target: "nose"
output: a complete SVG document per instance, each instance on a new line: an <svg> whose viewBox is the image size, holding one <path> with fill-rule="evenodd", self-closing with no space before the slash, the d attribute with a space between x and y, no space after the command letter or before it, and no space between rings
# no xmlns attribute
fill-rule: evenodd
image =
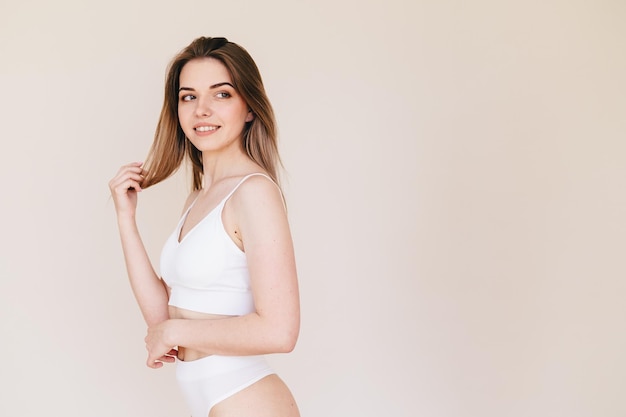
<svg viewBox="0 0 626 417"><path fill-rule="evenodd" d="M207 117L211 115L212 113L210 100L201 98L196 99L197 106L195 110L196 110L196 115L199 117Z"/></svg>

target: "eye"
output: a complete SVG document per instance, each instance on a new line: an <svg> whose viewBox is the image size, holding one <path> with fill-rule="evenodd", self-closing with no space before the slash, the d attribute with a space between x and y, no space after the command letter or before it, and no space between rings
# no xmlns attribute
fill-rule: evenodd
<svg viewBox="0 0 626 417"><path fill-rule="evenodd" d="M231 94L227 92L220 92L215 95L219 98L227 98L231 97Z"/></svg>
<svg viewBox="0 0 626 417"><path fill-rule="evenodd" d="M188 102L196 98L194 95L188 94L180 97L180 100L184 102Z"/></svg>

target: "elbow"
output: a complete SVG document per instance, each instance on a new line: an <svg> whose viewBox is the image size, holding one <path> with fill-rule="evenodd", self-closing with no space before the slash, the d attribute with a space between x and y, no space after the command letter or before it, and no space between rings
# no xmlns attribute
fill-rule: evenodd
<svg viewBox="0 0 626 417"><path fill-rule="evenodd" d="M296 325L289 328L285 328L278 332L274 334L273 343L272 349L273 353L288 353L292 352L295 348L297 341L299 333L299 326Z"/></svg>
<svg viewBox="0 0 626 417"><path fill-rule="evenodd" d="M288 353L292 352L295 348L297 340L297 335L295 336L284 336L281 340L277 340L273 350L277 353Z"/></svg>
<svg viewBox="0 0 626 417"><path fill-rule="evenodd" d="M281 346L282 348L281 353L288 353L292 352L295 348L297 341L298 337L298 333L297 331L290 334L286 337L285 338Z"/></svg>
<svg viewBox="0 0 626 417"><path fill-rule="evenodd" d="M298 339L300 328L300 316L298 311L294 314L288 314L284 313L269 315L259 315L263 324L263 336L262 349L267 353L289 353L294 350Z"/></svg>

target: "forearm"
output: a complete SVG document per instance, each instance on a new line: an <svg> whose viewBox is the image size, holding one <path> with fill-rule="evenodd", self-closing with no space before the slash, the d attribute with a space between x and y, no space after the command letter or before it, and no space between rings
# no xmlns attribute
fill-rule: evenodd
<svg viewBox="0 0 626 417"><path fill-rule="evenodd" d="M147 325L150 326L164 321L169 318L168 309L168 296L164 284L156 274L148 256L142 241L134 218L128 217L119 217L118 224L124 257L127 271L131 287Z"/></svg>
<svg viewBox="0 0 626 417"><path fill-rule="evenodd" d="M295 346L299 330L299 317L273 320L267 317L263 317L256 313L252 313L244 316L220 319L214 319L170 320L170 329L167 336L171 346L181 346L211 354L235 356L290 352Z"/></svg>

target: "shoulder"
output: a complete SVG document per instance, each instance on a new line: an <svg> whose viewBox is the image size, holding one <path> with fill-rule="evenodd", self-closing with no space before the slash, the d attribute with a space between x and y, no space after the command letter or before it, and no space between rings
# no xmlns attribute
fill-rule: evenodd
<svg viewBox="0 0 626 417"><path fill-rule="evenodd" d="M285 214L285 206L281 189L274 181L264 174L256 174L243 177L239 185L232 196L232 206L238 215L247 217L252 216L258 219L269 216L281 216Z"/></svg>
<svg viewBox="0 0 626 417"><path fill-rule="evenodd" d="M260 203L267 201L278 200L282 204L283 198L281 189L266 173L254 173L243 177L238 187L233 194L232 198L241 204Z"/></svg>
<svg viewBox="0 0 626 417"><path fill-rule="evenodd" d="M263 175L256 175L245 178L231 198L232 202L231 210L232 216L232 222L239 238L243 243L245 240L246 253L250 254L258 249L260 245L268 245L267 247L276 248L276 245L289 244L290 236L287 214L281 190L277 184L269 178Z"/></svg>

